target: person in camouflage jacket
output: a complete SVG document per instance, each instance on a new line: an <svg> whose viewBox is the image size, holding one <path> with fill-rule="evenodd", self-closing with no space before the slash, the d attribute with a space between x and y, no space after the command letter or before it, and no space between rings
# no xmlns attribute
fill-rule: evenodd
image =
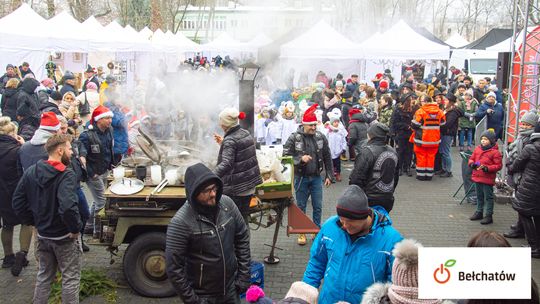
<svg viewBox="0 0 540 304"><path fill-rule="evenodd" d="M381 97L379 102L379 106L378 121L383 124L384 124L389 127L390 127L390 121L392 116L393 110L393 104L392 106L393 101L391 96L387 94Z"/></svg>
<svg viewBox="0 0 540 304"><path fill-rule="evenodd" d="M479 106L478 101L474 98L470 92L466 92L463 97L463 99L458 100L458 107L464 112L464 116L460 117L458 122L459 130L459 143L460 151L464 151L465 135L467 138L467 149L472 152L473 146L473 133L476 126L476 122L474 116Z"/></svg>

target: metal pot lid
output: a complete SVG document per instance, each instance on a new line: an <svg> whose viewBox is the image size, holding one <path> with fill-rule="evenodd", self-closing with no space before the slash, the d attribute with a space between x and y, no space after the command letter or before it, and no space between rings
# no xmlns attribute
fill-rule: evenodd
<svg viewBox="0 0 540 304"><path fill-rule="evenodd" d="M159 149L152 139L147 135L139 128L139 133L141 133L136 136L136 142L143 152L146 155L153 161L157 163L161 163L161 153Z"/></svg>
<svg viewBox="0 0 540 304"><path fill-rule="evenodd" d="M144 189L144 185L142 181L138 179L130 178L123 178L113 182L110 187L110 191L115 194L120 195L131 195L139 192Z"/></svg>

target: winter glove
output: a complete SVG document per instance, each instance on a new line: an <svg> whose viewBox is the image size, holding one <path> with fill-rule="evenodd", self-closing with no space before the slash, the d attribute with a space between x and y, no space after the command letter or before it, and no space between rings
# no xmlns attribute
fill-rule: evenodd
<svg viewBox="0 0 540 304"><path fill-rule="evenodd" d="M470 166L472 169L476 169L480 166L480 162L475 162L470 165Z"/></svg>
<svg viewBox="0 0 540 304"><path fill-rule="evenodd" d="M470 113L464 113L464 116L468 118L469 118L473 115Z"/></svg>
<svg viewBox="0 0 540 304"><path fill-rule="evenodd" d="M247 291L251 284L251 282L247 281L249 282L241 281L237 280L235 283L236 290L239 295L242 294L243 294Z"/></svg>
<svg viewBox="0 0 540 304"><path fill-rule="evenodd" d="M484 166L483 168L482 166L482 171L486 173L488 173L488 167Z"/></svg>

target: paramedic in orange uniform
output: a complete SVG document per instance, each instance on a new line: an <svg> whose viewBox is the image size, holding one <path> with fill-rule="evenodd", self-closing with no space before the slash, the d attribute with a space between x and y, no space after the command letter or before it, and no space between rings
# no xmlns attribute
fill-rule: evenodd
<svg viewBox="0 0 540 304"><path fill-rule="evenodd" d="M417 110L412 121L411 126L414 129L409 141L414 144L414 152L416 155L416 171L417 173L416 178L419 180L431 180L434 173L434 166L435 156L437 152L440 141L440 127L446 123L445 116L442 110L438 107L437 103L433 101L431 97L424 95L420 97L421 108Z"/></svg>

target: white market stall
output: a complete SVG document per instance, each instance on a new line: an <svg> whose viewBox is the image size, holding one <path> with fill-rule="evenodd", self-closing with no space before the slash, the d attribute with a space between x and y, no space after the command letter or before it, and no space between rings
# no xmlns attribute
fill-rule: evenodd
<svg viewBox="0 0 540 304"><path fill-rule="evenodd" d="M300 75L307 73L309 82L313 82L318 71L323 70L329 77L333 77L338 73L343 73L345 77L360 70L363 54L361 47L357 44L353 42L337 31L324 21L320 21L307 31L293 40L281 46L280 59L282 73L287 73L293 68L295 72L295 85Z"/></svg>
<svg viewBox="0 0 540 304"><path fill-rule="evenodd" d="M362 43L361 46L365 52L366 63L364 72L367 78L373 78L374 75L381 72L387 68L391 69L393 77L398 81L401 77L401 69L395 69L407 61L415 60L416 63L425 65L424 77L433 70L442 66L442 61L449 59L450 50L449 46L440 44L430 40L417 32L413 29L405 22L401 20L389 29L381 34L374 35Z"/></svg>

